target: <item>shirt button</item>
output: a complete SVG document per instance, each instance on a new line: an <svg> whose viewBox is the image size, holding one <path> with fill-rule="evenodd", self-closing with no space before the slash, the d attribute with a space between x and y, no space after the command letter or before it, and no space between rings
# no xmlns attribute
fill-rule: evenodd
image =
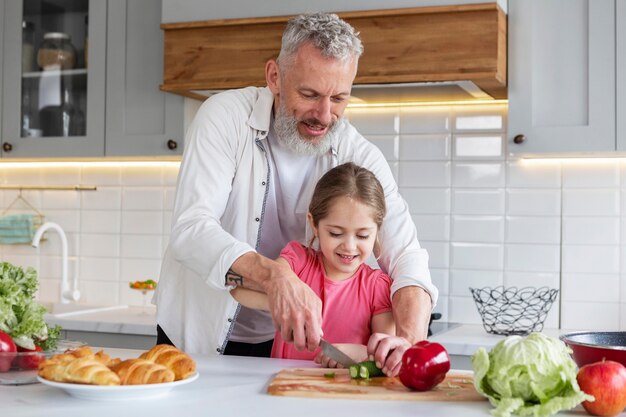
<svg viewBox="0 0 626 417"><path fill-rule="evenodd" d="M258 222L260 221L260 218L256 217L258 218L255 218L255 221Z"/></svg>
<svg viewBox="0 0 626 417"><path fill-rule="evenodd" d="M232 318L228 318L228 322L230 323L234 320Z"/></svg>
<svg viewBox="0 0 626 417"><path fill-rule="evenodd" d="M219 347L215 350L219 353L221 353L221 348Z"/></svg>
<svg viewBox="0 0 626 417"><path fill-rule="evenodd" d="M266 184L266 182L264 181L262 181L262 185L265 186Z"/></svg>

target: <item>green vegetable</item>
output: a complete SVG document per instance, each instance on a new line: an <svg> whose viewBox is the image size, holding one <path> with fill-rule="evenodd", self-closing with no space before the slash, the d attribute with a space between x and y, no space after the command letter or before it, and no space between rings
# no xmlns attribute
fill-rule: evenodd
<svg viewBox="0 0 626 417"><path fill-rule="evenodd" d="M335 372L327 372L329 373L325 373L324 376L326 378L335 378Z"/></svg>
<svg viewBox="0 0 626 417"><path fill-rule="evenodd" d="M43 316L47 310L33 300L38 287L37 272L31 267L24 269L4 261L0 265L0 330L10 335L17 346L30 350L35 350L36 344L44 350L50 350L55 348L60 334L60 329L52 331L44 321Z"/></svg>
<svg viewBox="0 0 626 417"><path fill-rule="evenodd" d="M475 374L474 383L477 391L486 396L495 408L491 414L500 417L508 417L512 414L523 416L546 417L565 409L571 409L583 401L593 398L580 390L576 380L577 368L570 356L571 350L560 340L538 333L533 333L526 337L510 336L499 342L488 352L482 347L471 358L472 364Z"/></svg>
<svg viewBox="0 0 626 417"><path fill-rule="evenodd" d="M360 379L358 378L369 379L370 377L385 376L381 369L376 366L375 361L366 361L350 366L349 369L350 377L353 379Z"/></svg>

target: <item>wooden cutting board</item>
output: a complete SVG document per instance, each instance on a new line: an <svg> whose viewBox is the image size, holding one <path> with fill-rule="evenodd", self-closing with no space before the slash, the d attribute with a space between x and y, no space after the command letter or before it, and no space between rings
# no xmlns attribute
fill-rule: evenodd
<svg viewBox="0 0 626 417"><path fill-rule="evenodd" d="M375 377L368 380L358 379L350 379L348 369L307 368L292 368L282 370L274 376L268 387L268 394L282 396L353 399L386 400L431 401L482 401L486 399L476 391L473 385L473 373L468 371L451 371L446 375L446 379L432 390L424 392L416 392L404 387L398 377ZM335 372L335 378L324 377L324 374Z"/></svg>

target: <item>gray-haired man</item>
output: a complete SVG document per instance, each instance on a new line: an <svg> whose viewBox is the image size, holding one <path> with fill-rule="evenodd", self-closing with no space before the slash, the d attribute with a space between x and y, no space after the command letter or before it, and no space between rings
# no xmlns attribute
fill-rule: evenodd
<svg viewBox="0 0 626 417"><path fill-rule="evenodd" d="M186 149L180 169L170 242L164 258L156 299L160 341L169 341L189 352L268 356L276 325L284 340L293 342L297 349L317 349L321 335L321 300L289 268L274 261L286 243L292 240L308 242L311 234L306 222L308 203L317 180L330 168L351 161L374 172L384 187L388 211L381 233L380 266L393 278L392 299L398 337L372 336L368 348L382 366L388 361L398 365L386 370L389 375L398 374L400 356L411 344L426 337L429 314L438 297L428 270L428 254L419 246L414 225L382 153L358 133L342 116L348 102L363 47L353 28L335 15L318 13L302 15L290 20L285 31L279 56L265 65L267 87L233 90L215 95L203 103L188 131ZM268 293L272 314L243 308L229 295L232 286L241 286Z"/></svg>

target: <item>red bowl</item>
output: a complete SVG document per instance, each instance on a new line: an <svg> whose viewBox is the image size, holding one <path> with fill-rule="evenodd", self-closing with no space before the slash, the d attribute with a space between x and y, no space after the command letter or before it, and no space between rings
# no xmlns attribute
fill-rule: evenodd
<svg viewBox="0 0 626 417"><path fill-rule="evenodd" d="M572 356L579 368L587 364L601 361L604 359L619 362L626 366L626 332L608 332L589 331L585 332L576 332L564 334L559 337L564 343L572 349Z"/></svg>

